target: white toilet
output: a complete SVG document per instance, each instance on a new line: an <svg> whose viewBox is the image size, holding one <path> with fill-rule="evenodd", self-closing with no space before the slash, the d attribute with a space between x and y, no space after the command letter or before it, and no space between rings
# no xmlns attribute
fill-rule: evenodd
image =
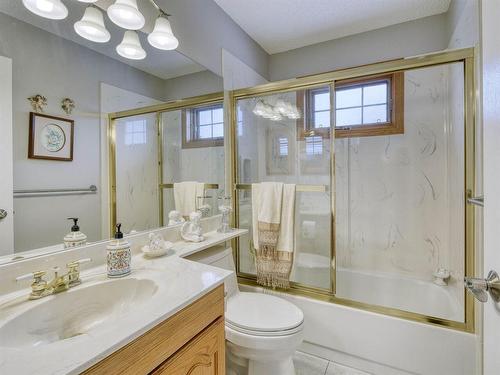
<svg viewBox="0 0 500 375"><path fill-rule="evenodd" d="M239 292L235 274L224 284L227 295L226 303L225 322L227 345L227 357L228 375L242 375L248 373L248 375L296 375L292 359L294 353L302 341L303 335L303 312L295 305L281 298L269 294ZM188 259L230 270L235 271L232 249L218 247L193 255Z"/></svg>

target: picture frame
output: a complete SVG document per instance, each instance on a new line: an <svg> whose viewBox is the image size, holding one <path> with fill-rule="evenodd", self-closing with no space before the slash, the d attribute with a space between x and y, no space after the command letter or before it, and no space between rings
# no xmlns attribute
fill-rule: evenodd
<svg viewBox="0 0 500 375"><path fill-rule="evenodd" d="M60 161L73 161L74 120L34 112L30 112L29 135L28 154L28 158L33 159L38 159Z"/></svg>

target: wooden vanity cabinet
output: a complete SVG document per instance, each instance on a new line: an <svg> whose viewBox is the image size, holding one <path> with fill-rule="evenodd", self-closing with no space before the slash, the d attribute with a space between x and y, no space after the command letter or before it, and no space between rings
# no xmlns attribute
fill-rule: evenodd
<svg viewBox="0 0 500 375"><path fill-rule="evenodd" d="M171 317L154 327L144 334L96 364L83 373L87 375L111 375L115 374L146 375L225 375L224 287L221 285Z"/></svg>

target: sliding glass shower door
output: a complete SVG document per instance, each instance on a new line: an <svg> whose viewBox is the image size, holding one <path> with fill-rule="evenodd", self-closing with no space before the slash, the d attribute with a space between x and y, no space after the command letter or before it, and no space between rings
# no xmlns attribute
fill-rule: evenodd
<svg viewBox="0 0 500 375"><path fill-rule="evenodd" d="M240 239L238 265L240 274L255 275L254 248L252 238L252 199L251 184L270 181L296 184L295 209L295 237L294 264L290 280L295 284L332 291L331 266L332 209L331 200L331 164L332 160L330 130L330 87L325 85L297 91L289 91L238 100L236 106L237 124L236 128L237 198L237 218L239 227L250 229L250 234Z"/></svg>

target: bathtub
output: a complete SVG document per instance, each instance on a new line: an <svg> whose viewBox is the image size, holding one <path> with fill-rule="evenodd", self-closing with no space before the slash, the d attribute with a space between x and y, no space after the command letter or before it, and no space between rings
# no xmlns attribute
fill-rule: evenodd
<svg viewBox="0 0 500 375"><path fill-rule="evenodd" d="M476 350L479 344L476 335L460 331L407 320L294 295L267 290L257 287L241 285L240 290L269 293L278 295L294 303L302 309L305 317L304 340L301 350L346 365L375 374L386 375L418 374L429 375L470 375L477 374ZM445 288L429 282L343 269L337 269L337 295L354 300L437 316L462 319L462 310L459 304ZM329 280L329 263L316 257L306 258L294 269L294 277L303 279L302 271L313 277L315 285L322 285Z"/></svg>
<svg viewBox="0 0 500 375"><path fill-rule="evenodd" d="M457 321L464 321L464 306L454 295L450 287L437 285L430 281L416 279L402 276L342 268L336 268L336 293L338 297L360 302L394 308L440 318ZM329 258L317 254L305 253L300 253L296 262L292 276L292 280L302 281L306 280L312 285L325 288L329 287L330 277Z"/></svg>

